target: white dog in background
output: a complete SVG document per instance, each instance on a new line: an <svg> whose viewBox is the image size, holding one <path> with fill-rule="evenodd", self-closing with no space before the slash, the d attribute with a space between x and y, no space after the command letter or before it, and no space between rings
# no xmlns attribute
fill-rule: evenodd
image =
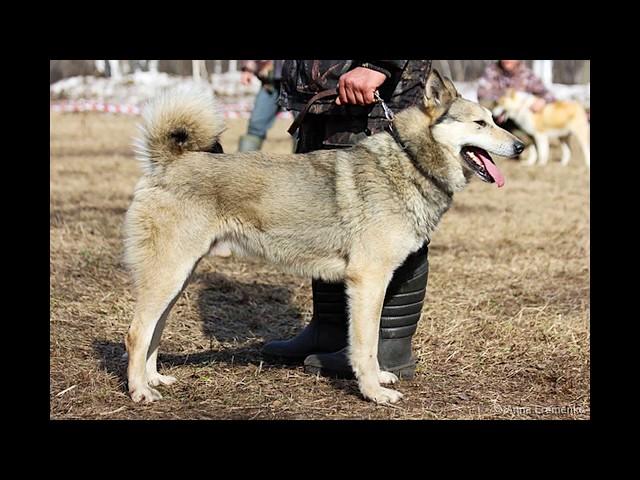
<svg viewBox="0 0 640 480"><path fill-rule="evenodd" d="M549 155L549 143L552 138L560 141L562 150L561 165L567 165L575 152L572 152L569 143L571 136L575 137L580 147L582 155L587 166L590 167L590 140L589 123L586 111L580 103L573 101L557 101L546 104L541 111L535 113L530 109L537 97L525 92L510 89L497 103L493 110L494 117L504 117L509 118L534 139L534 147L529 149L529 154L526 164L533 165L537 163L544 165L548 163Z"/></svg>

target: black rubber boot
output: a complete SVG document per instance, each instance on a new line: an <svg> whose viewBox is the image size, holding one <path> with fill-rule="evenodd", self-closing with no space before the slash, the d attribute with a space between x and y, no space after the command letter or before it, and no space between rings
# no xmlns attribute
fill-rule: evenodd
<svg viewBox="0 0 640 480"><path fill-rule="evenodd" d="M266 355L302 362L304 358L313 353L335 352L347 346L348 322L345 292L343 283L329 283L314 279L312 283L313 299L313 315L312 319L302 332L292 339L272 341L264 345L262 353Z"/></svg>
<svg viewBox="0 0 640 480"><path fill-rule="evenodd" d="M416 362L412 354L411 341L420 318L426 290L428 275L428 248L426 244L418 251L409 256L402 266L398 268L387 289L381 317L378 350L378 360L381 370L392 372L400 378L414 378ZM304 360L305 372L341 378L353 378L353 372L347 358L347 348L331 353L311 355Z"/></svg>

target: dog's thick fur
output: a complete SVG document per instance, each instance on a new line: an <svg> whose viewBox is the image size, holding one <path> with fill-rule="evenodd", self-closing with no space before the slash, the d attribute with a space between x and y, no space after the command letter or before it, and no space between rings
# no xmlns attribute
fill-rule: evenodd
<svg viewBox="0 0 640 480"><path fill-rule="evenodd" d="M144 114L143 136L138 146L145 173L138 184L125 221L126 261L134 276L137 300L134 317L126 337L129 393L134 401L152 401L162 398L155 386L174 383L175 378L158 374L156 363L159 342L168 313L201 258L211 250L262 257L300 275L345 282L349 300L349 358L364 397L379 403L393 403L402 398L400 392L380 386L397 381L396 375L380 370L377 360L379 321L385 291L395 269L431 236L442 215L450 207L453 193L462 190L474 173L474 168L462 155L463 146L477 146L500 155L513 156L521 146L515 137L493 124L490 111L460 97L452 83L434 71L427 80L424 104L398 112L394 125L414 159L412 159L386 131L369 137L350 149L283 155L255 152L231 154L207 154L224 129L211 96L180 90L166 93L153 101Z"/></svg>
<svg viewBox="0 0 640 480"><path fill-rule="evenodd" d="M547 165L549 157L549 144L551 139L559 139L562 150L561 165L567 165L574 153L570 147L570 140L571 136L575 137L586 165L590 167L590 141L588 117L584 108L579 102L571 101L557 101L546 104L540 112L532 112L531 107L536 100L536 96L524 92L509 89L504 96L499 99L493 110L494 117L504 116L513 120L519 127L533 138L534 143L528 152L526 164L531 165L537 164Z"/></svg>

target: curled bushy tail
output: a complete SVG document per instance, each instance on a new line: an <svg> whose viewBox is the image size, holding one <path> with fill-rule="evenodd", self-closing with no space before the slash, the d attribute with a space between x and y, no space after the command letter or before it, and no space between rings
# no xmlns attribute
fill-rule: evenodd
<svg viewBox="0 0 640 480"><path fill-rule="evenodd" d="M143 110L143 120L140 126L141 134L135 144L137 156L146 171L151 173L175 160L184 153L198 151L209 151L213 145L219 141L219 137L224 129L223 116L211 92L202 86L188 85L166 90L149 102Z"/></svg>

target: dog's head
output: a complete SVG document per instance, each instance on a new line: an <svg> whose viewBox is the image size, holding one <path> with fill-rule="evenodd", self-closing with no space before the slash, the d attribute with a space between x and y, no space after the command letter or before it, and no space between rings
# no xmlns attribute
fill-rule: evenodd
<svg viewBox="0 0 640 480"><path fill-rule="evenodd" d="M504 178L489 153L510 157L518 155L525 146L514 136L494 123L491 111L474 102L462 98L451 80L443 77L434 69L426 81L424 104L428 115L431 119L431 134L440 147L448 153L449 168L459 170L468 180L475 174L485 182L496 183L500 188L504 183Z"/></svg>
<svg viewBox="0 0 640 480"><path fill-rule="evenodd" d="M493 117L504 120L508 118L515 119L520 112L528 113L530 106L535 102L536 97L523 91L519 91L509 88L504 95L499 98L492 110Z"/></svg>

